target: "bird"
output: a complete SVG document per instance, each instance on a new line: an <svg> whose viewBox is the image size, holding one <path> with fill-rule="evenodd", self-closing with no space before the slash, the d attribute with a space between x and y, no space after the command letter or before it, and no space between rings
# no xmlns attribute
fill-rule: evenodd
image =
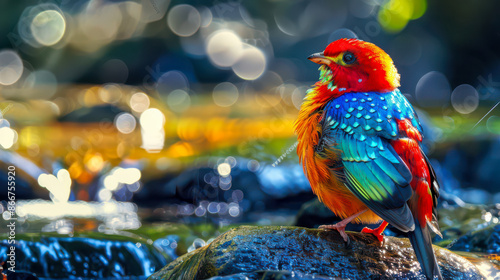
<svg viewBox="0 0 500 280"><path fill-rule="evenodd" d="M343 220L333 225L322 225L320 229L337 230L345 241L349 240L344 228L350 223L374 224L382 222L376 229L364 228L361 232L373 235L383 243L383 232L388 224L407 234L426 279L443 279L432 247L431 231L441 236L437 220L437 206L440 188L434 170L422 149L423 131L414 108L400 91L400 76L390 56L375 44L357 39L342 38L332 42L321 52L310 55L307 59L319 64L319 81L307 90L294 127L298 139L297 154L313 191L322 203Z"/></svg>

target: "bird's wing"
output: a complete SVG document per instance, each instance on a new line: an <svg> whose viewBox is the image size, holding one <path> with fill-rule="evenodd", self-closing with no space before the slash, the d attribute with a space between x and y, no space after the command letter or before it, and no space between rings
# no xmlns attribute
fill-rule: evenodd
<svg viewBox="0 0 500 280"><path fill-rule="evenodd" d="M344 99L334 101L327 106L322 122L323 137L331 141L326 141L332 148L340 151L342 161L346 187L374 212L383 219L402 231L407 232L415 229L414 218L406 202L410 199L413 193L410 183L412 179L412 174L405 163L390 144L390 140L397 138L398 130L394 117L409 117L404 114L396 115L398 111L397 106L394 113L391 109L391 104L384 99L374 100L369 98L351 97L356 95L346 94Z"/></svg>
<svg viewBox="0 0 500 280"><path fill-rule="evenodd" d="M345 183L348 189L352 192L375 213L383 219L399 229L406 232L414 229L414 221L412 213L406 203L412 196L413 192L409 184L412 179L412 174L402 160L385 140L377 136L367 137L363 142L345 133L341 141L342 160L344 165Z"/></svg>

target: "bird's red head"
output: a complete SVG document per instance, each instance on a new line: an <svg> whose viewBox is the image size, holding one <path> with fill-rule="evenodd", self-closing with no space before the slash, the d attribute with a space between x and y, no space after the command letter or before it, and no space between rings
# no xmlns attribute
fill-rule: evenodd
<svg viewBox="0 0 500 280"><path fill-rule="evenodd" d="M374 44L356 39L339 39L329 44L323 52L314 54L308 58L312 61L322 65L320 68L320 80L317 85L320 91L324 93L341 94L347 92L386 92L391 91L399 87L399 76L391 58L388 54Z"/></svg>

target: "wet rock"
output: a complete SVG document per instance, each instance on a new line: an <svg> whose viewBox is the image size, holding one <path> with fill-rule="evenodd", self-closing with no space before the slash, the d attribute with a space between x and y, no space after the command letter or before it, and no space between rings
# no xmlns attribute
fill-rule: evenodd
<svg viewBox="0 0 500 280"><path fill-rule="evenodd" d="M491 225L485 228L465 235L451 242L448 247L453 250L463 251L468 252L484 252L492 254L500 254L500 225Z"/></svg>
<svg viewBox="0 0 500 280"><path fill-rule="evenodd" d="M489 254L490 253L500 254L500 225L495 225L497 226L494 226L492 232L487 240L487 246L486 250Z"/></svg>
<svg viewBox="0 0 500 280"><path fill-rule="evenodd" d="M351 241L350 246L346 246L338 232L294 227L259 227L241 226L225 233L217 238L210 244L182 256L151 276L149 280L162 279L206 279L217 276L226 276L242 273L252 273L256 271L266 270L291 271L303 274L354 279L425 279L408 240L399 238L387 237L382 246L373 236L349 232ZM476 267L465 259L444 249L435 246L436 256L443 275L445 279L484 279Z"/></svg>
<svg viewBox="0 0 500 280"><path fill-rule="evenodd" d="M466 205L462 207L450 207L439 209L439 222L444 240L434 238L438 245L446 247L453 250L471 252L500 253L500 225L498 225L500 218L500 204L494 205Z"/></svg>
<svg viewBox="0 0 500 280"><path fill-rule="evenodd" d="M483 275L485 275L488 280L493 279L500 279L500 255L491 254L487 255L482 253L472 253L468 252L458 251L456 253L468 260L478 268Z"/></svg>
<svg viewBox="0 0 500 280"><path fill-rule="evenodd" d="M279 280L337 280L341 280L341 278L335 277L320 276L295 272L285 271L257 271L250 273L241 273L225 276L216 276L209 279L210 280Z"/></svg>
<svg viewBox="0 0 500 280"><path fill-rule="evenodd" d="M41 278L55 279L60 278L73 278L84 277L96 279L102 279L108 277L123 279L130 276L139 276L146 277L165 265L169 261L159 250L145 242L122 236L106 237L109 239L103 239L104 235L98 239L79 237L32 237L34 238L16 236L15 253L15 271L28 271ZM12 245L8 244L8 240L0 240L0 262L7 261L6 257ZM10 266L8 261L3 269L7 270Z"/></svg>

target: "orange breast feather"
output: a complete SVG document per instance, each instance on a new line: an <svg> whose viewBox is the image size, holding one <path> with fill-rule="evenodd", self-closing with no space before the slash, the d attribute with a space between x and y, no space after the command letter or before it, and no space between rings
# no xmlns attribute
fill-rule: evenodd
<svg viewBox="0 0 500 280"><path fill-rule="evenodd" d="M322 132L319 124L321 120L323 107L326 105L327 101L320 97L315 90L311 90L307 95L301 107L297 121L295 123L295 131L298 136L297 154L313 191L324 204L340 218L346 218L367 208L359 199L354 196L332 172L329 167L331 162L336 161L338 156L334 151L327 152L326 156L321 156L315 152L315 147L319 142ZM355 222L366 223L376 223L381 219L371 211L368 211L356 218Z"/></svg>

